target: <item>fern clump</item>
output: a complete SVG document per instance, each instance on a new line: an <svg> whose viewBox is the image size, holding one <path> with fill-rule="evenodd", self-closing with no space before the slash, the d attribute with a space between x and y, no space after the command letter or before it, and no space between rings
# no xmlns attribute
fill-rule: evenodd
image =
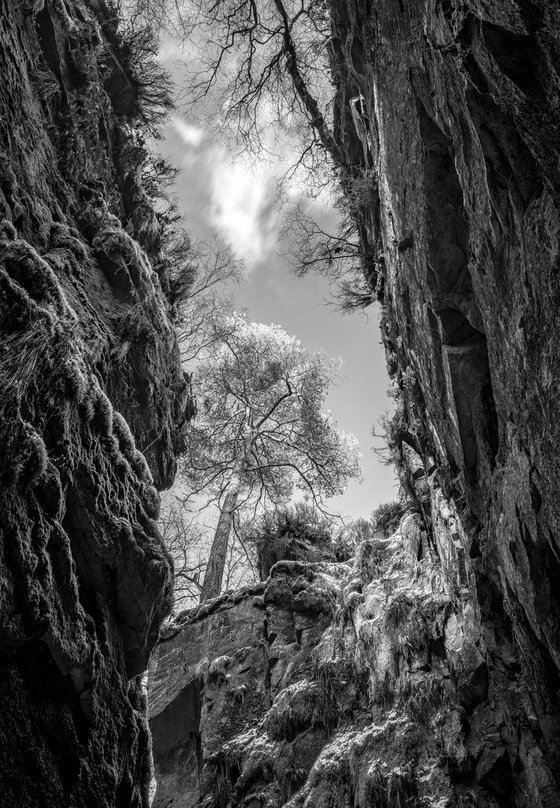
<svg viewBox="0 0 560 808"><path fill-rule="evenodd" d="M265 580L276 563L280 561L336 561L336 546L333 536L333 523L316 509L305 503L297 503L293 506L287 506L265 515L253 527L247 538L249 542L256 550L260 580Z"/></svg>

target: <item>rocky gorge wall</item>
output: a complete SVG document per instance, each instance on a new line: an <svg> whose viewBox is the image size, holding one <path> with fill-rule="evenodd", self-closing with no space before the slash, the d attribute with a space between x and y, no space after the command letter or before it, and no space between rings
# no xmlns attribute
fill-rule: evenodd
<svg viewBox="0 0 560 808"><path fill-rule="evenodd" d="M444 494L455 504L463 530L458 541L479 633L478 648L488 668L488 689L463 727L466 742L480 733L481 720L507 793L489 791L499 805L559 805L559 602L558 407L559 183L559 10L556 2L385 3L337 6L337 31L352 71L338 99L342 109L344 92L363 92L368 120L373 203L369 208L369 240L380 242L384 337L390 368L401 391L401 405L393 426L393 440L404 461L412 449L426 472L434 465ZM476 756L450 772L457 789L485 786ZM341 137L350 132L341 113Z"/></svg>
<svg viewBox="0 0 560 808"><path fill-rule="evenodd" d="M438 513L435 544L419 512L408 512L391 538L378 537L359 546L354 560L346 563L279 561L266 582L224 596L181 615L168 627L153 653L149 675L149 705L155 765L154 808L189 808L193 806L340 806L495 805L511 795L511 783L504 779L506 748L491 726L488 710L479 709L488 697L488 666L480 647L480 627L470 597L461 550L463 532L454 506L444 499L434 473L416 483L424 505ZM453 775L475 760L478 783L458 785ZM475 729L468 738L464 730L470 721Z"/></svg>
<svg viewBox="0 0 560 808"><path fill-rule="evenodd" d="M337 88L336 134L353 186L352 207L359 210L364 266L383 306L382 330L390 372L400 395L389 435L405 486L417 505L387 547L363 546L352 568L277 565L261 593L220 601L209 610L192 614L155 651L151 703L157 781L155 806L227 805L380 806L552 807L560 805L560 639L559 360L560 8L549 0L379 0L331 4L333 72ZM356 127L350 104L361 94L363 127ZM188 703L189 725L181 723Z"/></svg>
<svg viewBox="0 0 560 808"><path fill-rule="evenodd" d="M0 424L0 538L0 802L21 808L147 806L151 766L144 694L140 679L171 599L170 565L157 529L158 489L171 485L186 403L186 386L171 321L173 311L165 296L165 264L160 253L158 219L142 186L143 147L142 94L109 10L102 1L4 0L0 5Z"/></svg>

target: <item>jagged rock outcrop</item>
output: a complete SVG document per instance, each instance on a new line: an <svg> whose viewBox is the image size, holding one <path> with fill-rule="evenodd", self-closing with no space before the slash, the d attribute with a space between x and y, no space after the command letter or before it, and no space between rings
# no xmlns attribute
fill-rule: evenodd
<svg viewBox="0 0 560 808"><path fill-rule="evenodd" d="M461 530L452 506L445 502L433 481L427 483L439 512L440 547L434 547L418 513L407 514L391 539L378 538L359 547L354 563L321 563L279 562L264 585L225 596L179 618L156 647L150 670L150 709L157 783L153 808L189 808L193 806L345 806L452 805L454 787L449 772L450 762L458 769L475 750L467 748L462 731L463 718L488 691L488 670L478 647L479 634L455 548ZM494 767L501 754L497 743L486 746L479 770L501 789Z"/></svg>
<svg viewBox="0 0 560 808"><path fill-rule="evenodd" d="M130 70L127 96L117 78L127 74L117 55L122 44L104 2L4 0L0 5L0 429L2 453L0 464L0 747L1 804L31 808L146 806L150 776L149 738L140 678L171 600L170 564L156 528L160 488L172 483L187 393L167 303L158 274L158 222L139 180L145 152L134 117L141 99Z"/></svg>
<svg viewBox="0 0 560 808"><path fill-rule="evenodd" d="M203 694L199 735L200 795L214 805L256 804L321 806L472 805L495 808L560 806L560 518L558 445L560 441L559 346L560 8L551 0L398 0L334 2L331 50L336 91L336 137L348 167L343 178L362 243L364 267L383 305L382 327L389 368L401 393L390 436L399 458L403 482L418 504L414 541L406 521L385 572L354 570L364 584L347 603L333 582L331 591L338 605L322 638L308 646L302 637L291 636L288 667L272 658L280 673L274 684L264 678L255 694L268 690L271 707L262 702L238 724L245 708L218 698L204 666L197 674ZM174 746L158 760L162 793L159 805L194 804L172 792ZM319 669L328 663L358 666L334 674L336 703L328 702L329 687L298 662L305 653ZM220 677L224 698L245 681L231 653ZM273 615L265 593L280 584L292 586L293 574L278 566L265 588L264 623ZM161 681L169 643L180 647L199 618L158 649L156 675ZM154 700L156 744L163 712ZM346 629L343 614L352 614L352 628ZM316 717L317 687L323 700ZM307 611L320 627L319 612ZM215 660L210 636L207 657ZM296 609L287 597L284 612ZM207 630L217 617L205 616Z"/></svg>

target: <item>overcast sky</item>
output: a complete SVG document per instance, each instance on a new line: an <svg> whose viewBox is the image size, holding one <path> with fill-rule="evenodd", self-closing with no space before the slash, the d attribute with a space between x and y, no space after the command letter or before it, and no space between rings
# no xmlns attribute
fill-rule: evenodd
<svg viewBox="0 0 560 808"><path fill-rule="evenodd" d="M236 308L247 310L251 321L280 324L290 335L295 335L308 350L323 350L331 357L342 357L344 380L330 392L326 405L342 429L357 435L362 453L363 483L351 482L345 495L331 500L330 507L350 517L367 517L378 504L396 499L397 491L393 470L381 464L372 451L371 427L393 406L386 394L389 384L379 332L377 307L370 307L368 315L342 315L324 304L329 294L328 284L321 277L298 279L291 274L282 256L281 215L275 203L275 178L286 168L280 163L248 161L231 156L212 131L177 114L169 123L157 149L181 169L176 188L180 212L185 215L188 230L198 239L208 241L218 236L224 238L246 265L246 278L235 290ZM315 215L324 224L333 223L333 208L313 202ZM302 192L297 186L288 190L294 199Z"/></svg>

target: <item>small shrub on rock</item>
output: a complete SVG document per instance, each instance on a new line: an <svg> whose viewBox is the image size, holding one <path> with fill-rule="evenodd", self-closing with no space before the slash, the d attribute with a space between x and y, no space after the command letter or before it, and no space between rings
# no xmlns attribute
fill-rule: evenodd
<svg viewBox="0 0 560 808"><path fill-rule="evenodd" d="M371 518L376 530L382 533L384 537L389 537L397 528L402 517L406 511L407 505L398 499L392 502L381 504L372 514Z"/></svg>
<svg viewBox="0 0 560 808"><path fill-rule="evenodd" d="M265 580L276 563L281 560L300 561L337 561L336 547L333 538L333 522L307 503L296 503L296 505L284 507L262 517L246 539L256 548L259 575L261 580Z"/></svg>

